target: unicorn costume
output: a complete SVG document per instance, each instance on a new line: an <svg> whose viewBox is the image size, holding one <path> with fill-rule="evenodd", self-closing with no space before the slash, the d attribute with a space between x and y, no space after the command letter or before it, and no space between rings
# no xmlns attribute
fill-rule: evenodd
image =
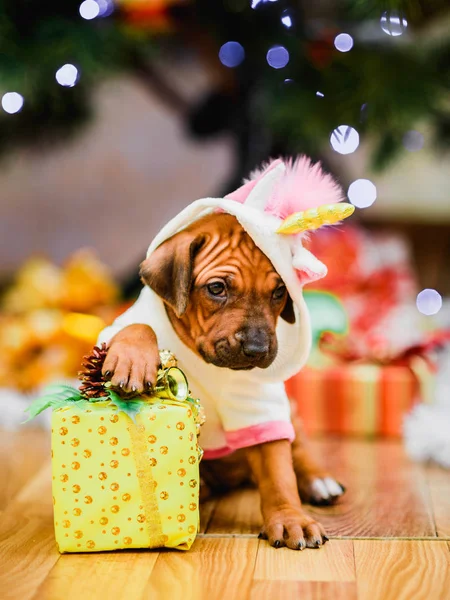
<svg viewBox="0 0 450 600"><path fill-rule="evenodd" d="M162 299L146 286L133 306L100 334L98 343L107 342L119 331L128 325L137 323L148 324L156 332L159 348L168 348L177 356L179 367L186 373L192 394L200 398L205 410L207 419L201 434L205 459L216 458L230 453L239 448L282 439L294 440L294 432L290 417L290 406L284 387L284 381L299 371L308 358L311 342L310 322L302 291L305 284L325 276L327 268L302 245L302 231L341 220L353 212L353 206L346 204L335 204L342 200L342 192L330 175L323 173L319 165L313 165L308 158L302 157L294 162L274 161L256 173L240 188L224 198L208 198L197 200L185 208L162 229L150 245L147 256L166 240L207 214L223 212L233 215L259 248L270 260L286 286L294 305L295 323L290 324L279 318L276 330L279 351L274 362L266 369L256 368L250 371L234 371L206 363L183 343L174 331L166 312Z"/></svg>

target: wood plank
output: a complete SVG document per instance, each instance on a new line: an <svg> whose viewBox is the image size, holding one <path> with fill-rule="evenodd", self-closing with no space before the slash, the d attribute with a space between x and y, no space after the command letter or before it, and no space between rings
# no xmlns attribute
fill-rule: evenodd
<svg viewBox="0 0 450 600"><path fill-rule="evenodd" d="M218 500L216 507L206 531L207 534L257 534L261 531L262 521L259 494L256 489L248 488L229 493Z"/></svg>
<svg viewBox="0 0 450 600"><path fill-rule="evenodd" d="M419 600L443 600L449 597L450 581L450 560L447 543L437 541L375 540L355 540L354 546L358 596L358 600Z"/></svg>
<svg viewBox="0 0 450 600"><path fill-rule="evenodd" d="M253 583L251 590L250 600L272 600L278 598L285 600L325 600L357 600L357 595L356 582L308 582L286 581L278 581L258 580Z"/></svg>
<svg viewBox="0 0 450 600"><path fill-rule="evenodd" d="M214 498L206 501L200 502L200 509L199 507L200 515L200 524L199 533L205 533L209 525L215 511L217 504L218 499Z"/></svg>
<svg viewBox="0 0 450 600"><path fill-rule="evenodd" d="M2 592L2 599L15 600L29 600L60 557L55 544L51 496L51 475L50 464L46 464L38 473L20 492L0 516L0 588Z"/></svg>
<svg viewBox="0 0 450 600"><path fill-rule="evenodd" d="M437 534L439 538L450 539L450 471L434 465L427 468L426 473L430 494L436 529Z"/></svg>
<svg viewBox="0 0 450 600"><path fill-rule="evenodd" d="M89 554L80 554L62 555L43 583L32 597L36 600L44 599L59 600L96 600L101 597L119 599L136 599L141 598L158 557L158 552L152 551L143 552L129 551Z"/></svg>
<svg viewBox="0 0 450 600"><path fill-rule="evenodd" d="M0 512L5 509L7 505L12 499L29 480L50 458L50 432L39 429L23 428L18 431L0 431L0 479L1 483L0 490Z"/></svg>
<svg viewBox="0 0 450 600"><path fill-rule="evenodd" d="M238 598L244 600L249 596L259 540L246 538L228 538L224 539L210 538L198 538L188 553L172 552L161 552L151 575L150 583L145 590L145 597L154 600L164 600L180 598L184 600L222 600L227 597Z"/></svg>
<svg viewBox="0 0 450 600"><path fill-rule="evenodd" d="M265 580L329 582L350 582L355 580L353 548L353 543L349 540L332 540L320 549L316 550L293 551L286 548L274 549L265 541L261 540L256 563L254 576L255 580Z"/></svg>
<svg viewBox="0 0 450 600"><path fill-rule="evenodd" d="M347 492L335 507L307 507L308 511L323 524L329 536L338 537L373 537L377 538L402 537L436 537L430 497L424 469L407 458L400 442L382 441L374 441L338 440L314 442L313 448L321 463L341 482L347 487Z"/></svg>

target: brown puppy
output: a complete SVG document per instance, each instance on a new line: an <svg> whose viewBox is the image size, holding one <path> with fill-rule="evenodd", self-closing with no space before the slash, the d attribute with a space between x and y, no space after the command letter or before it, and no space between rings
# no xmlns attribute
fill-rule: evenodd
<svg viewBox="0 0 450 600"><path fill-rule="evenodd" d="M204 217L159 246L141 266L142 280L163 299L172 327L184 344L208 363L235 370L266 368L273 362L277 354L276 324L279 317L293 323L295 318L292 304L284 284L269 260L258 248L232 215L223 214ZM202 464L202 475L211 488L224 489L251 478L256 482L260 491L264 528L262 533L275 548L286 544L289 548L318 547L327 540L323 528L304 512L301 505L299 489L305 499L328 504L344 491L339 485L315 466L306 454L299 435L293 444L284 439L247 448L226 459L206 461ZM110 377L113 384L128 390L140 391L154 383L159 360L156 335L148 325L135 324L124 328L111 339L103 373Z"/></svg>

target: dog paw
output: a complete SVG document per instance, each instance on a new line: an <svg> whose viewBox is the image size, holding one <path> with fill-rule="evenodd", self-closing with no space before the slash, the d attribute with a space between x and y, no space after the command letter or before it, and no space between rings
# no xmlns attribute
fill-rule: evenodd
<svg viewBox="0 0 450 600"><path fill-rule="evenodd" d="M301 511L296 509L286 508L270 513L259 536L260 539L267 539L273 548L278 548L285 546L294 550L302 550L306 548L318 549L330 539L326 535L323 526Z"/></svg>
<svg viewBox="0 0 450 600"><path fill-rule="evenodd" d="M160 359L155 335L150 328L144 325L133 325L125 328L111 340L107 355L103 365L102 372L106 379L111 381L112 386L120 389L129 394L139 394L150 390L155 384Z"/></svg>
<svg viewBox="0 0 450 600"><path fill-rule="evenodd" d="M302 501L309 504L317 506L326 506L334 504L345 492L346 488L331 477L326 476L324 477L310 477L299 480L298 483L299 491Z"/></svg>

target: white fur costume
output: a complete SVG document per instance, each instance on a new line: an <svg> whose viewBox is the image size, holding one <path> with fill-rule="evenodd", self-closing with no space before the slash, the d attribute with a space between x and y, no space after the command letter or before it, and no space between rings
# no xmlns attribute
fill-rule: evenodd
<svg viewBox="0 0 450 600"><path fill-rule="evenodd" d="M175 333L167 316L163 301L149 288L145 287L136 303L99 335L99 343L108 341L125 326L135 323L149 324L157 335L159 347L170 349L177 357L181 369L185 371L193 394L201 399L206 411L207 421L202 432L202 445L205 451L205 458L213 458L227 454L238 448L281 439L293 439L294 433L290 418L289 402L282 383L297 372L307 360L311 343L310 321L302 292L304 283L326 276L326 267L302 246L301 236L275 233L284 218L293 213L325 204L339 202L342 198L340 190L331 177L323 173L318 165L313 166L308 159L302 158L293 164L276 161L227 198L208 198L195 201L183 210L163 228L150 245L147 256L166 240L203 216L216 212L223 212L234 215L247 233L270 260L286 286L294 305L295 323L289 324L280 318L277 325L278 354L271 366L266 369L255 368L251 371L234 371L207 364L186 346Z"/></svg>

